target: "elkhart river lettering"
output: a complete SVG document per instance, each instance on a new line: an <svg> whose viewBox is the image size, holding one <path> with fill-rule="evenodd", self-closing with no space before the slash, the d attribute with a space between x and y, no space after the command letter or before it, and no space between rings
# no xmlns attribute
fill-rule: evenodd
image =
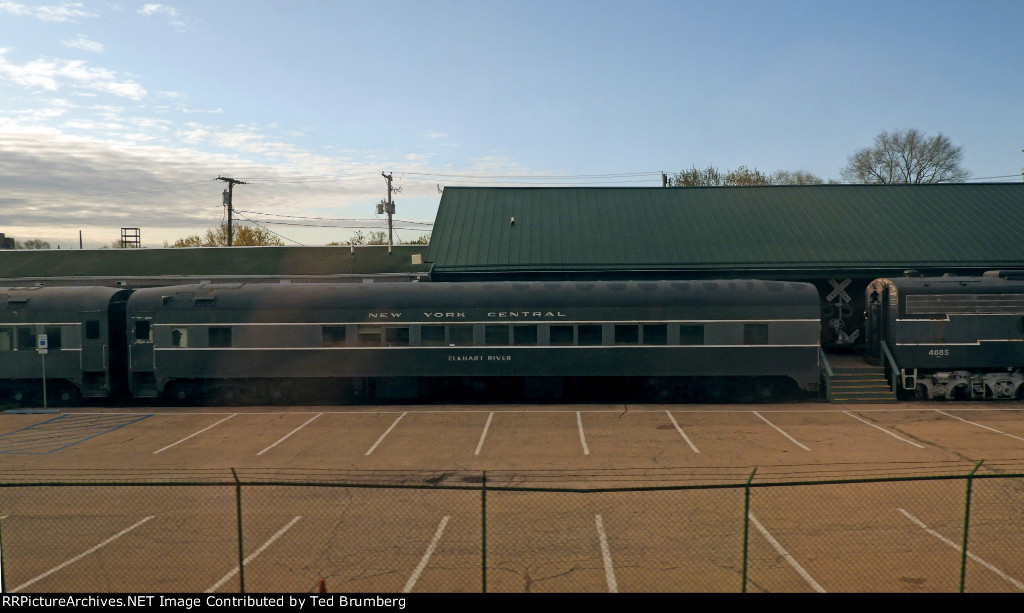
<svg viewBox="0 0 1024 613"><path fill-rule="evenodd" d="M448 355L448 361L455 362L473 361L478 362L486 361L490 362L495 361L511 361L511 355Z"/></svg>

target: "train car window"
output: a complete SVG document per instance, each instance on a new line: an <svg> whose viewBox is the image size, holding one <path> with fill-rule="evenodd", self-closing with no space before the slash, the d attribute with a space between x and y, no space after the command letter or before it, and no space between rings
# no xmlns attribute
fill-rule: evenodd
<svg viewBox="0 0 1024 613"><path fill-rule="evenodd" d="M642 344L646 345L667 345L668 339L668 326L665 324L646 324L642 326L643 336Z"/></svg>
<svg viewBox="0 0 1024 613"><path fill-rule="evenodd" d="M209 347L232 347L232 332L231 328L225 327L211 327L209 330Z"/></svg>
<svg viewBox="0 0 1024 613"><path fill-rule="evenodd" d="M448 328L449 339L448 340L450 346L473 346L473 327L470 325L453 325Z"/></svg>
<svg viewBox="0 0 1024 613"><path fill-rule="evenodd" d="M431 346L436 347L445 345L445 327L438 325L427 325L421 327L421 346Z"/></svg>
<svg viewBox="0 0 1024 613"><path fill-rule="evenodd" d="M578 345L585 346L602 345L602 327L599 323L595 325L587 324L585 325L579 325L577 330L578 336Z"/></svg>
<svg viewBox="0 0 1024 613"><path fill-rule="evenodd" d="M45 329L45 333L47 337L48 350L60 350L62 347L62 341L61 328L56 326L47 326Z"/></svg>
<svg viewBox="0 0 1024 613"><path fill-rule="evenodd" d="M768 324L744 324L744 344L747 345L768 344Z"/></svg>
<svg viewBox="0 0 1024 613"><path fill-rule="evenodd" d="M679 325L679 345L704 345L704 325Z"/></svg>
<svg viewBox="0 0 1024 613"><path fill-rule="evenodd" d="M510 327L506 325L487 325L485 328L485 345L493 345L504 346L509 345L510 333Z"/></svg>
<svg viewBox="0 0 1024 613"><path fill-rule="evenodd" d="M550 345L562 346L573 345L574 343L573 326L569 325L551 325L549 329L549 339Z"/></svg>
<svg viewBox="0 0 1024 613"><path fill-rule="evenodd" d="M359 325L357 331L357 345L360 347L377 347L382 346L382 326L371 326Z"/></svg>
<svg viewBox="0 0 1024 613"><path fill-rule="evenodd" d="M93 340L100 338L100 331L101 329L99 320L89 320L85 322L85 327L86 339Z"/></svg>
<svg viewBox="0 0 1024 613"><path fill-rule="evenodd" d="M148 320L137 320L135 323L135 340L139 342L147 342L151 341L151 322Z"/></svg>
<svg viewBox="0 0 1024 613"><path fill-rule="evenodd" d="M12 351L14 344L14 328L10 327L0 328L0 351Z"/></svg>
<svg viewBox="0 0 1024 613"><path fill-rule="evenodd" d="M407 327L385 327L385 345L389 347L407 347L410 343L410 329Z"/></svg>
<svg viewBox="0 0 1024 613"><path fill-rule="evenodd" d="M630 324L616 324L614 327L614 341L616 345L634 345L639 343L639 326Z"/></svg>
<svg viewBox="0 0 1024 613"><path fill-rule="evenodd" d="M518 325L513 327L513 344L522 346L537 345L538 341L538 326L534 325Z"/></svg>
<svg viewBox="0 0 1024 613"><path fill-rule="evenodd" d="M321 330L323 347L345 347L347 343L346 326L322 326Z"/></svg>
<svg viewBox="0 0 1024 613"><path fill-rule="evenodd" d="M171 332L171 344L175 347L188 347L187 338L187 328L174 328Z"/></svg>
<svg viewBox="0 0 1024 613"><path fill-rule="evenodd" d="M35 336L32 329L28 327L18 327L17 332L18 350L30 350L35 349Z"/></svg>

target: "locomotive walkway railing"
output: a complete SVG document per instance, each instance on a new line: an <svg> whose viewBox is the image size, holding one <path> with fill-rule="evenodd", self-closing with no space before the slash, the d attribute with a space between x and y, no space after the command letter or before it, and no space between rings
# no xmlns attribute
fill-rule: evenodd
<svg viewBox="0 0 1024 613"><path fill-rule="evenodd" d="M892 391L897 394L897 383L899 379L899 369L893 356L889 349L885 340L881 340L881 349L885 359L883 361L881 355L879 360L890 365Z"/></svg>

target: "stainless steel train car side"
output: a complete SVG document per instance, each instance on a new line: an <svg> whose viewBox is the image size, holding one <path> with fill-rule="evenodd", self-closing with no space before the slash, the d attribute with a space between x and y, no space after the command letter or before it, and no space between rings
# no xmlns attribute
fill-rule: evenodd
<svg viewBox="0 0 1024 613"><path fill-rule="evenodd" d="M124 301L129 290L100 287L10 287L0 289L0 403L8 402L32 404L41 404L45 369L46 401L57 406L75 404L82 398L105 398L115 393L123 381L124 365L124 345L111 349L111 338L123 338ZM45 335L48 344L45 356L39 353L37 342L40 335Z"/></svg>
<svg viewBox="0 0 1024 613"><path fill-rule="evenodd" d="M136 397L215 398L251 402L326 384L340 392L388 398L424 398L459 390L500 390L519 385L526 396L558 396L572 388L588 388L612 381L634 385L649 398L757 400L786 385L813 392L819 384L820 299L812 284L731 280L727 281L312 284L205 284L135 290L127 304L127 324L131 391Z"/></svg>
<svg viewBox="0 0 1024 613"><path fill-rule="evenodd" d="M918 398L973 399L1019 399L1024 397L1024 277L995 273L980 277L910 277L875 280L866 287L866 350L871 362L889 363L883 345L891 353L903 390L914 392Z"/></svg>

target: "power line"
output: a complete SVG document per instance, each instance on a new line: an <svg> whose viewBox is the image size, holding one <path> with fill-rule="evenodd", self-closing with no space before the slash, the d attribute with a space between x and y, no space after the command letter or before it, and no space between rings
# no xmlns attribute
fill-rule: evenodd
<svg viewBox="0 0 1024 613"><path fill-rule="evenodd" d="M300 246L306 246L299 242L284 236L269 229L264 226L258 222L248 218L243 215L238 215L247 221L280 238L294 243Z"/></svg>
<svg viewBox="0 0 1024 613"><path fill-rule="evenodd" d="M241 210L244 212L252 214L295 219L305 219L327 221L374 221L362 218L336 218L328 217L308 216L290 215L255 211ZM397 221L404 223L417 224L421 225L432 226L434 222L425 222L419 221L394 219Z"/></svg>

